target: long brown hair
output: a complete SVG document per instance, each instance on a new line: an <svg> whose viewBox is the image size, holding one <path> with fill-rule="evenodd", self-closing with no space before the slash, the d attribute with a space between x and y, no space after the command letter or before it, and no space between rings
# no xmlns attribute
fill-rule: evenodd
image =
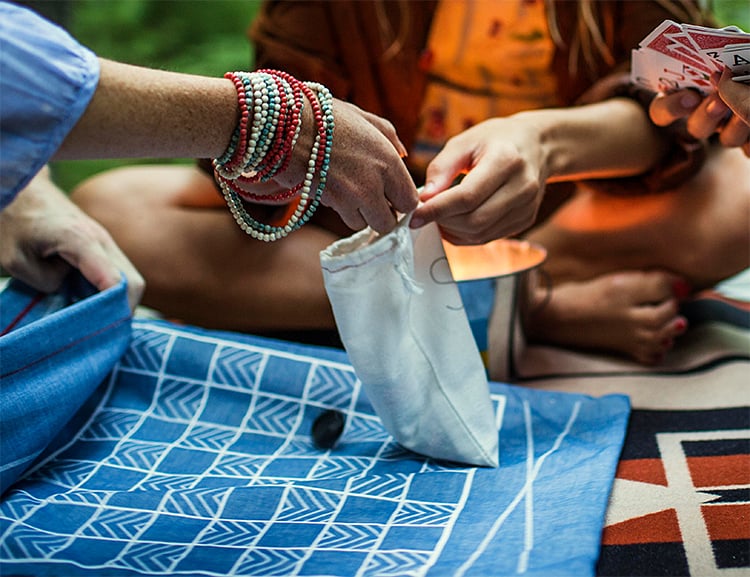
<svg viewBox="0 0 750 577"><path fill-rule="evenodd" d="M601 19L597 17L597 0L577 0L577 20L575 32L570 42L568 67L571 73L576 74L580 59L592 70L596 68L596 55L609 65L614 64L614 58L607 40L613 38L615 31L607 30L603 31L599 23ZM399 15L398 30L393 30L385 9L385 3L393 0L376 0L375 5L378 27L384 48L383 58L387 60L399 52L403 46L411 24L409 6L411 2L420 0L397 0ZM706 16L696 3L689 0L652 0L659 4L679 22L702 22ZM544 0L546 9L549 31L556 46L563 49L566 45L559 31L556 13L556 3L560 0Z"/></svg>
<svg viewBox="0 0 750 577"><path fill-rule="evenodd" d="M577 16L576 29L569 48L569 60L568 67L570 72L576 74L579 60L581 56L588 67L593 70L596 65L596 52L604 62L610 65L615 64L613 55L605 38L613 36L613 31L602 31L599 25L596 10L597 0L577 0ZM679 22L699 22L703 20L704 15L696 4L685 0L652 0L660 5ZM555 6L557 0L545 0L548 24L552 39L558 47L565 47L565 43L560 34L557 23Z"/></svg>

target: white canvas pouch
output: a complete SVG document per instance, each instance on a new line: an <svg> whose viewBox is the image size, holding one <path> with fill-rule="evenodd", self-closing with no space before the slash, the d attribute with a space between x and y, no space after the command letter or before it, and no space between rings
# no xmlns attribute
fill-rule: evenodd
<svg viewBox="0 0 750 577"><path fill-rule="evenodd" d="M498 463L498 435L485 369L449 268L437 226L433 223L415 231L407 227L411 215L403 217L392 233L381 236L368 228L332 244L320 254L325 284L341 338L351 363L384 427L402 446L425 456L467 464L496 467Z"/></svg>

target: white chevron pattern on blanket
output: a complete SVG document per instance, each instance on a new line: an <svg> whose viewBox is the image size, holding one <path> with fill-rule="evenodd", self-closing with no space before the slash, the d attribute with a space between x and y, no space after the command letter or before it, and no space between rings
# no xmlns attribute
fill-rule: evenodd
<svg viewBox="0 0 750 577"><path fill-rule="evenodd" d="M478 469L425 459L401 448L385 431L362 391L354 372L339 352L315 354L296 346L269 346L162 323L135 321L131 346L95 396L73 437L61 440L6 496L0 508L0 570L12 574L52 573L89 576L132 572L145 575L336 575L355 576L452 575L471 564L483 575L502 567L533 566L537 550L565 557L568 545L553 544L564 534L566 543L581 544L580 530L588 531L588 560L582 569L578 552L560 574L583 575L592 573L598 547L597 519L602 519L627 416L627 402L618 397L603 400L512 389L496 384L491 390L503 447L501 469ZM335 448L322 452L311 443L311 425L317 415L332 407L347 415L344 433ZM561 484L595 504L586 515L568 516L569 528L557 528L551 500ZM528 531L541 532L537 540L529 540Z"/></svg>

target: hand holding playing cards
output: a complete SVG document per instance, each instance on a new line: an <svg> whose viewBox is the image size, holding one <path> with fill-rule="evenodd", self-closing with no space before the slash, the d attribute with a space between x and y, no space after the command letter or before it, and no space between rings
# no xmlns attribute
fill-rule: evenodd
<svg viewBox="0 0 750 577"><path fill-rule="evenodd" d="M718 79L717 88L718 93L723 101L731 108L736 117L742 120L746 125L750 125L750 85L742 83L735 82L728 70L725 70Z"/></svg>
<svg viewBox="0 0 750 577"><path fill-rule="evenodd" d="M717 132L722 145L728 147L741 147L747 156L750 156L750 85L734 81L730 70L726 69L720 74L716 74L712 77L716 84L716 91L704 97L692 89L681 90L673 93L657 95L650 106L650 116L654 123L660 126L667 126L680 119L685 119L688 132L695 138L704 139Z"/></svg>
<svg viewBox="0 0 750 577"><path fill-rule="evenodd" d="M732 110L733 116L730 121L733 127L730 135L727 125L721 131L720 140L724 143L723 137L726 137L729 146L733 145L741 146L746 156L750 157L750 85L733 81L730 71L724 70L717 83L717 92L725 104Z"/></svg>
<svg viewBox="0 0 750 577"><path fill-rule="evenodd" d="M717 132L721 143L727 147L742 147L746 155L750 155L748 110L750 95L750 35L733 26L722 29L716 29L678 23L666 20L644 39L632 54L632 80L636 84L659 93L651 104L650 113L653 122L660 126L667 126L680 119L685 119L688 133L702 140Z"/></svg>

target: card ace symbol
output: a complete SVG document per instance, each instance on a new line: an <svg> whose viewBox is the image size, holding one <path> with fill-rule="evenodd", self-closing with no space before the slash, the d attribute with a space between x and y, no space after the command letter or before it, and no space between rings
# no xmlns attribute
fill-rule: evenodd
<svg viewBox="0 0 750 577"><path fill-rule="evenodd" d="M750 44L745 44L743 45L736 45L731 47L727 47L722 53L720 58L722 63L730 68L734 76L750 74Z"/></svg>

